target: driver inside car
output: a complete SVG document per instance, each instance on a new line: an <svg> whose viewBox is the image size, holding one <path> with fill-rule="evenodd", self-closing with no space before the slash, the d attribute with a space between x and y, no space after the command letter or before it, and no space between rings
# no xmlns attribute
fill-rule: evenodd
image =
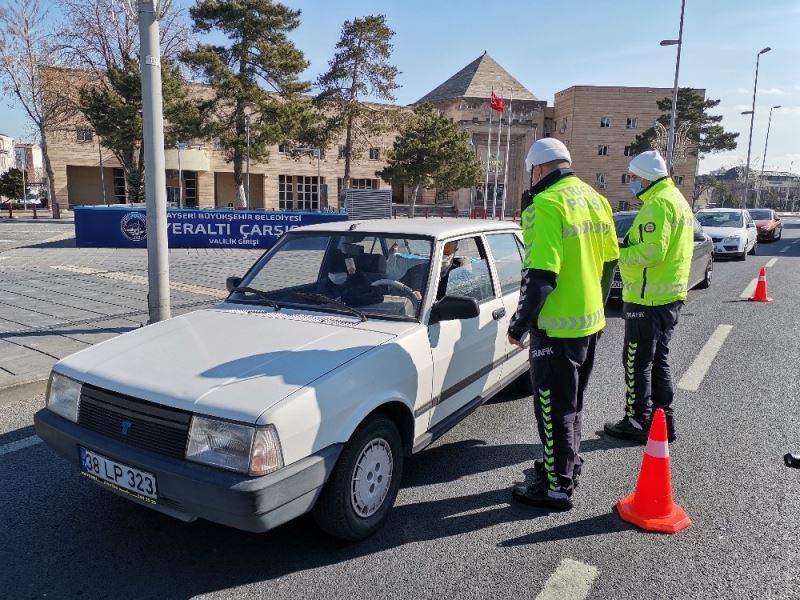
<svg viewBox="0 0 800 600"><path fill-rule="evenodd" d="M465 257L456 257L455 254L458 248L458 241L450 241L444 244L442 259L440 265L440 277L436 297L436 301L440 300L445 296L450 273L456 268L469 266L469 259ZM411 268L401 277L400 282L406 285L413 290L413 295L417 300L421 300L426 284L428 275L428 263L422 263Z"/></svg>
<svg viewBox="0 0 800 600"><path fill-rule="evenodd" d="M340 249L335 249L331 254L328 264L326 277L321 283L321 294L343 302L352 307L360 307L383 302L383 295L380 290L370 285L370 281L365 274L357 269L355 259L351 256L347 256Z"/></svg>

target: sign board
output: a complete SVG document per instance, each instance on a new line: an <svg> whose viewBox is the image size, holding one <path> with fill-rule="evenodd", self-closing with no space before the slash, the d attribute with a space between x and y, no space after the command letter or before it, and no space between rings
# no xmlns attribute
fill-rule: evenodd
<svg viewBox="0 0 800 600"><path fill-rule="evenodd" d="M274 245L283 233L301 226L335 221L348 220L348 215L340 213L316 213L281 211L208 210L202 209L167 209L168 245L172 248L214 248L265 249ZM144 248L147 242L146 214L144 209L121 206L76 206L74 210L76 241L77 247Z"/></svg>

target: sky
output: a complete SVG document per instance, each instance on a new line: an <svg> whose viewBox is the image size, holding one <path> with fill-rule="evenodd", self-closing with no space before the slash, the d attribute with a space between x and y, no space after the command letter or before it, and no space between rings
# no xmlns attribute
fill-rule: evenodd
<svg viewBox="0 0 800 600"><path fill-rule="evenodd" d="M533 0L507 0L501 3L472 0L451 1L439 0L284 0L285 4L302 11L301 26L289 36L311 63L304 76L311 81L328 66L344 20L371 14L385 14L395 34L393 60L400 71L397 102L411 104L486 51L539 98L552 105L554 93L573 85L603 85L673 87L676 47L659 47L659 40L677 38L681 0L646 2L639 0L575 0L568 2ZM725 129L741 133L737 150L708 156L701 162L700 173L746 161L750 118L739 113L751 109L757 51L768 46L773 49L761 57L750 163L758 169L762 161L770 106L782 105L773 112L766 163L767 169L800 171L800 0L687 0L679 81L682 87L705 88L707 97L722 100L714 113L722 115ZM0 130L20 139L32 137L21 109L12 107L11 97L0 98ZM53 12L58 17L58 0L42 0ZM193 0L174 0L182 8L193 6Z"/></svg>

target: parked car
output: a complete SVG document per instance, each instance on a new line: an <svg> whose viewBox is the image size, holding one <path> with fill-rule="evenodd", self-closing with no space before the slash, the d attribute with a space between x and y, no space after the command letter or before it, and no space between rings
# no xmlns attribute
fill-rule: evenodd
<svg viewBox="0 0 800 600"><path fill-rule="evenodd" d="M186 521L201 518L249 531L263 532L311 510L325 532L354 541L374 533L384 522L398 492L406 457L421 451L511 382L531 390L527 352L508 344L506 330L518 303L522 248L519 228L515 224L477 220L407 219L330 223L291 230L242 277L228 278L229 295L223 303L126 333L63 359L53 367L45 408L34 415L37 434L89 479L137 503ZM457 241L456 258L451 262L443 254L443 247Z"/></svg>
<svg viewBox="0 0 800 600"><path fill-rule="evenodd" d="M704 289L709 287L713 276L714 259L713 252L713 244L710 237L705 234L699 222L695 218L694 225L694 250L689 280L689 289L696 288ZM639 211L621 211L614 214L614 222L618 238L622 242L627 234L636 216ZM615 269L608 299L621 299L622 295L623 282L618 269Z"/></svg>
<svg viewBox="0 0 800 600"><path fill-rule="evenodd" d="M42 206L42 199L38 194L32 193L28 193L25 198L7 199L7 198L0 201L0 206L7 208L10 202L13 208L24 209L28 209L34 206L38 207Z"/></svg>
<svg viewBox="0 0 800 600"><path fill-rule="evenodd" d="M758 241L775 241L781 239L783 225L780 217L773 209L747 209L756 226Z"/></svg>
<svg viewBox="0 0 800 600"><path fill-rule="evenodd" d="M702 226L705 233L711 236L714 246L715 257L734 257L740 260L746 260L747 254L756 255L758 242L755 223L746 209L718 208L698 211L695 216Z"/></svg>

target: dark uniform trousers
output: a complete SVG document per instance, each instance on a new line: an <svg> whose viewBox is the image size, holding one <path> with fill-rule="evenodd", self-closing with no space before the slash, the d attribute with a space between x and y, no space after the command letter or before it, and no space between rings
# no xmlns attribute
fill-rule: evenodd
<svg viewBox="0 0 800 600"><path fill-rule="evenodd" d="M579 449L581 440L581 424L584 392L587 386L594 362L597 334L579 338L554 338L535 330L531 335L530 356L535 414L539 433L543 448L543 461L549 490L573 493L573 474L580 471Z"/></svg>
<svg viewBox="0 0 800 600"><path fill-rule="evenodd" d="M671 369L668 362L669 346L673 331L678 322L679 314L684 302L679 301L660 306L647 306L630 303L624 303L625 332L623 351L623 363L625 371L626 389L626 416L634 419L646 428L653 410L660 407L671 418L674 393Z"/></svg>

